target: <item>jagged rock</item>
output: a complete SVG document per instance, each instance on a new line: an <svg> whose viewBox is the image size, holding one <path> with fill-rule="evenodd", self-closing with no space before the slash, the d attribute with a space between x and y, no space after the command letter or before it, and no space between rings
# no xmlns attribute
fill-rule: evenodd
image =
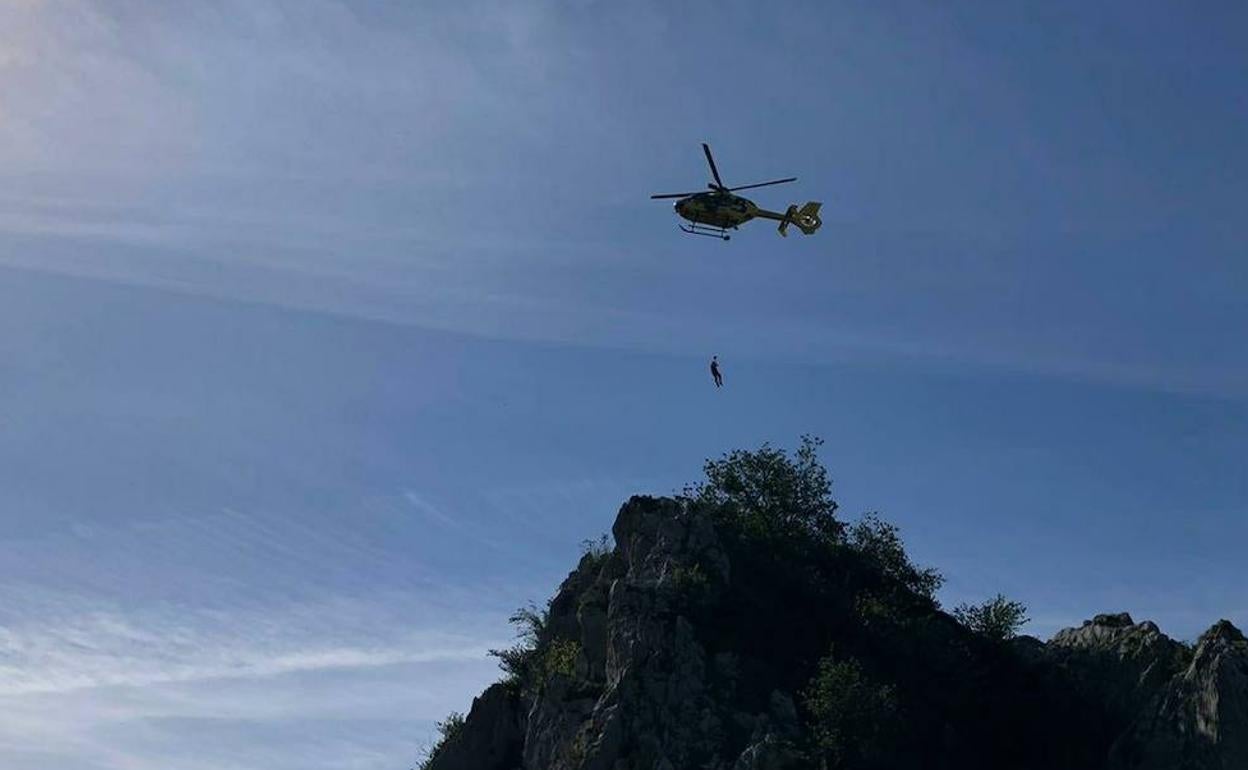
<svg viewBox="0 0 1248 770"><path fill-rule="evenodd" d="M460 732L443 746L431 765L431 770L513 770L519 765L523 738L523 713L518 695L513 688L500 683L491 686L475 699Z"/></svg>
<svg viewBox="0 0 1248 770"><path fill-rule="evenodd" d="M520 689L495 685L476 700L461 732L440 751L428 770L798 770L818 765L807 692L820 659L852 662L856 685L879 700L869 720L848 723L851 743L842 748L854 767L938 770L1107 770L1248 770L1248 640L1225 620L1209 629L1193 652L1167 637L1151 622L1136 623L1128 613L1104 614L1055 635L1048 644L1027 636L1001 644L979 637L918 596L879 605L900 590L861 557L837 547L776 553L739 533L721 531L712 512L686 501L635 496L622 507L614 525L615 550L585 555L551 601L536 654L539 658ZM863 598L878 603L869 618L859 613Z"/></svg>
<svg viewBox="0 0 1248 770"><path fill-rule="evenodd" d="M684 595L694 579L709 592L728 580L727 562L708 517L690 515L684 505L674 500L637 497L623 506L613 529L617 547L602 565L587 556L565 581L551 603L547 631L553 639L575 640L581 664L571 677L553 677L530 693L523 758L524 768L613 770L621 760L629 767L700 766L719 750L722 717L707 691L707 657L689 620L682 614Z"/></svg>
<svg viewBox="0 0 1248 770"><path fill-rule="evenodd" d="M732 770L797 770L805 766L803 755L787 740L770 733L747 747L732 766Z"/></svg>
<svg viewBox="0 0 1248 770"><path fill-rule="evenodd" d="M1079 627L1060 630L1045 647L1044 656L1064 669L1084 697L1103 706L1107 719L1105 729L1118 735L1148 706L1184 664L1184 646L1164 635L1152 621L1135 623L1129 613L1113 614L1099 614Z"/></svg>
<svg viewBox="0 0 1248 770"><path fill-rule="evenodd" d="M1143 715L1113 748L1111 766L1125 770L1230 770L1248 767L1248 643L1243 634L1228 621L1222 619L1200 637L1188 666L1170 682L1149 713Z"/></svg>

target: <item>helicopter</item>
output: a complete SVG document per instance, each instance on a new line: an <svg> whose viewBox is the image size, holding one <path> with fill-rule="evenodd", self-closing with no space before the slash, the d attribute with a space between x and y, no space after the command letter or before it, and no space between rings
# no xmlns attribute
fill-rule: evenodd
<svg viewBox="0 0 1248 770"><path fill-rule="evenodd" d="M734 195L734 191L792 182L796 181L796 177L734 187L728 187L723 184L708 144L701 144L715 182L708 184L709 192L692 192L650 195L651 199L680 198L674 205L676 213L691 224L678 226L684 233L720 238L725 241L730 240L729 229L737 230L740 225L757 218L779 221L778 233L786 237L789 224L795 225L806 235L814 234L822 224L819 215L820 202L810 201L800 207L791 204L783 214L763 209L744 197Z"/></svg>

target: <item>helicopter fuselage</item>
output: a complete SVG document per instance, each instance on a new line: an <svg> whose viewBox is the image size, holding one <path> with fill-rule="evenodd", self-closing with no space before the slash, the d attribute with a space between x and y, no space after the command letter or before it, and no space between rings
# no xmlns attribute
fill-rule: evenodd
<svg viewBox="0 0 1248 770"><path fill-rule="evenodd" d="M677 214L695 224L706 225L717 228L734 229L758 216L760 211L756 204L746 198L723 192L712 191L700 193L678 200L674 207Z"/></svg>

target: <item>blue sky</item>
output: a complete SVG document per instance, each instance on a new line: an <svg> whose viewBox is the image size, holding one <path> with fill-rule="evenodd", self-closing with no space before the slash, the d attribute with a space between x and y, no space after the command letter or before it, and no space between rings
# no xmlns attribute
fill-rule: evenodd
<svg viewBox="0 0 1248 770"><path fill-rule="evenodd" d="M877 510L900 525L916 557L947 574L946 604L1004 592L1027 603L1040 637L1101 611L1127 610L1189 639L1220 616L1248 625L1239 546L1248 534L1248 377L1245 230L1248 106L1242 87L1248 14L1236 4L1076 4L656 3L115 2L16 0L0 6L0 703L0 765L17 770L408 768L437 720L497 676L484 650L507 642L510 609L546 597L629 493L667 493L696 478L704 457L818 433L845 513ZM797 184L754 191L761 206L822 200L823 230L782 240L766 222L747 226L729 244L680 236L670 206L646 196L705 183L698 142L709 141L730 184L797 174ZM716 352L728 384L716 393L704 366Z"/></svg>

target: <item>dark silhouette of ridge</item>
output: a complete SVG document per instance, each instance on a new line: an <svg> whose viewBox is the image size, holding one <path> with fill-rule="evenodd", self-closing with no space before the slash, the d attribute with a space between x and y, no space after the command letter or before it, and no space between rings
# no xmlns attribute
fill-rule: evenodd
<svg viewBox="0 0 1248 770"><path fill-rule="evenodd" d="M614 547L591 546L545 608L516 615L526 635L514 648L498 652L506 677L475 699L468 715L445 722L443 738L421 765L424 770L796 770L800 768L1014 770L1225 770L1248 767L1248 640L1228 621L1219 621L1192 646L1170 640L1152 622L1137 622L1127 613L1099 615L1048 640L978 633L942 611L933 597L940 576L909 563L894 529L873 519L848 527L836 520L828 482L807 441L794 461L773 449L733 453L707 465L708 481L680 498L634 497L622 506L613 527Z"/></svg>

